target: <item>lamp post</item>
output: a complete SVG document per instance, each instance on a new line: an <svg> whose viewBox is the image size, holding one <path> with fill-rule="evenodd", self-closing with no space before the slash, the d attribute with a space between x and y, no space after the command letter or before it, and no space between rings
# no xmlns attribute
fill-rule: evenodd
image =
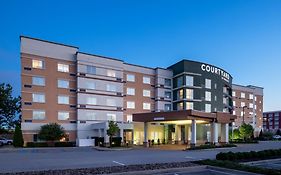
<svg viewBox="0 0 281 175"><path fill-rule="evenodd" d="M244 109L248 107L247 106L243 106L243 119L242 123L244 124L245 123L245 119L244 118L245 114Z"/></svg>

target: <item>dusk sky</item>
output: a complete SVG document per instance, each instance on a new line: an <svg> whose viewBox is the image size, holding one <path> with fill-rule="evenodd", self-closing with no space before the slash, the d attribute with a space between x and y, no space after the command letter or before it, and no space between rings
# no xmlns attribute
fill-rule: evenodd
<svg viewBox="0 0 281 175"><path fill-rule="evenodd" d="M217 1L213 0L205 1L201 0L163 1L142 0L114 1L101 0L77 1L50 1L17 1L11 0L7 1L1 0L0 5L0 83L11 83L15 89L15 95L20 95L20 43L19 36L23 35L71 45L78 46L81 51L121 59L129 63L153 67L166 67L184 58L209 63L225 69L232 75L236 84L253 85L264 87L264 111L275 110L281 110L281 0L225 0Z"/></svg>

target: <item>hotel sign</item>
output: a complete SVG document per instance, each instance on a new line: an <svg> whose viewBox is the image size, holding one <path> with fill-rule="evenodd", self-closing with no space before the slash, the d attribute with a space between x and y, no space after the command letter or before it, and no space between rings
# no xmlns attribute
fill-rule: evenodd
<svg viewBox="0 0 281 175"><path fill-rule="evenodd" d="M221 69L210 65L204 64L201 65L201 70L205 72L208 72L219 75L219 77L220 75L222 79L228 82L229 82L230 76L228 73Z"/></svg>
<svg viewBox="0 0 281 175"><path fill-rule="evenodd" d="M166 119L163 117L154 117L154 119L152 120L157 121L162 121Z"/></svg>

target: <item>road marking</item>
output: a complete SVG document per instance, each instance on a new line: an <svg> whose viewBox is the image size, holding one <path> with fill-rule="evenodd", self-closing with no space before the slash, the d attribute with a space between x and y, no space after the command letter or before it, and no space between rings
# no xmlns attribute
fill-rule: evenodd
<svg viewBox="0 0 281 175"><path fill-rule="evenodd" d="M219 171L213 170L211 169L207 169L210 171L217 173L229 175L236 175L232 173L230 173Z"/></svg>
<svg viewBox="0 0 281 175"><path fill-rule="evenodd" d="M125 165L125 164L115 161L112 162L123 166Z"/></svg>

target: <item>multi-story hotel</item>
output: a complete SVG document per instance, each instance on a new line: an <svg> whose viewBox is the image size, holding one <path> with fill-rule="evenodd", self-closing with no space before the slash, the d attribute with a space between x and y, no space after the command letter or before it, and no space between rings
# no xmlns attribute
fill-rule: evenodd
<svg viewBox="0 0 281 175"><path fill-rule="evenodd" d="M276 132L276 131L281 129L281 111L267 111L269 112L264 112L263 115L263 129L267 131L269 131Z"/></svg>
<svg viewBox="0 0 281 175"><path fill-rule="evenodd" d="M232 94L233 102L233 114L237 116L237 118L233 124L235 129L236 128L238 127L244 122L252 125L255 131L255 136L259 136L258 135L263 126L263 88L261 87L253 86L251 85L245 86L234 84L232 86L233 90Z"/></svg>
<svg viewBox="0 0 281 175"><path fill-rule="evenodd" d="M151 140L172 143L187 143L194 145L198 143L211 142L215 143L228 141L229 124L234 122L237 115L233 115L232 88L232 76L221 68L204 63L187 60L183 60L167 68L153 68L130 64L118 59L80 52L78 47L72 46L21 36L21 67L22 89L22 128L25 142L38 141L37 135L41 125L53 122L62 125L68 135L67 140L78 142L82 139L90 139L103 136L106 142L110 142L106 133L108 126L108 121L112 120L117 122L120 129L118 136L122 137L122 141L137 144L147 143ZM257 105L261 97L261 110L262 108L262 95L255 94L253 105ZM240 92L238 87L235 91L237 97ZM249 96L249 101L254 99ZM235 126L239 123L235 121Z"/></svg>

